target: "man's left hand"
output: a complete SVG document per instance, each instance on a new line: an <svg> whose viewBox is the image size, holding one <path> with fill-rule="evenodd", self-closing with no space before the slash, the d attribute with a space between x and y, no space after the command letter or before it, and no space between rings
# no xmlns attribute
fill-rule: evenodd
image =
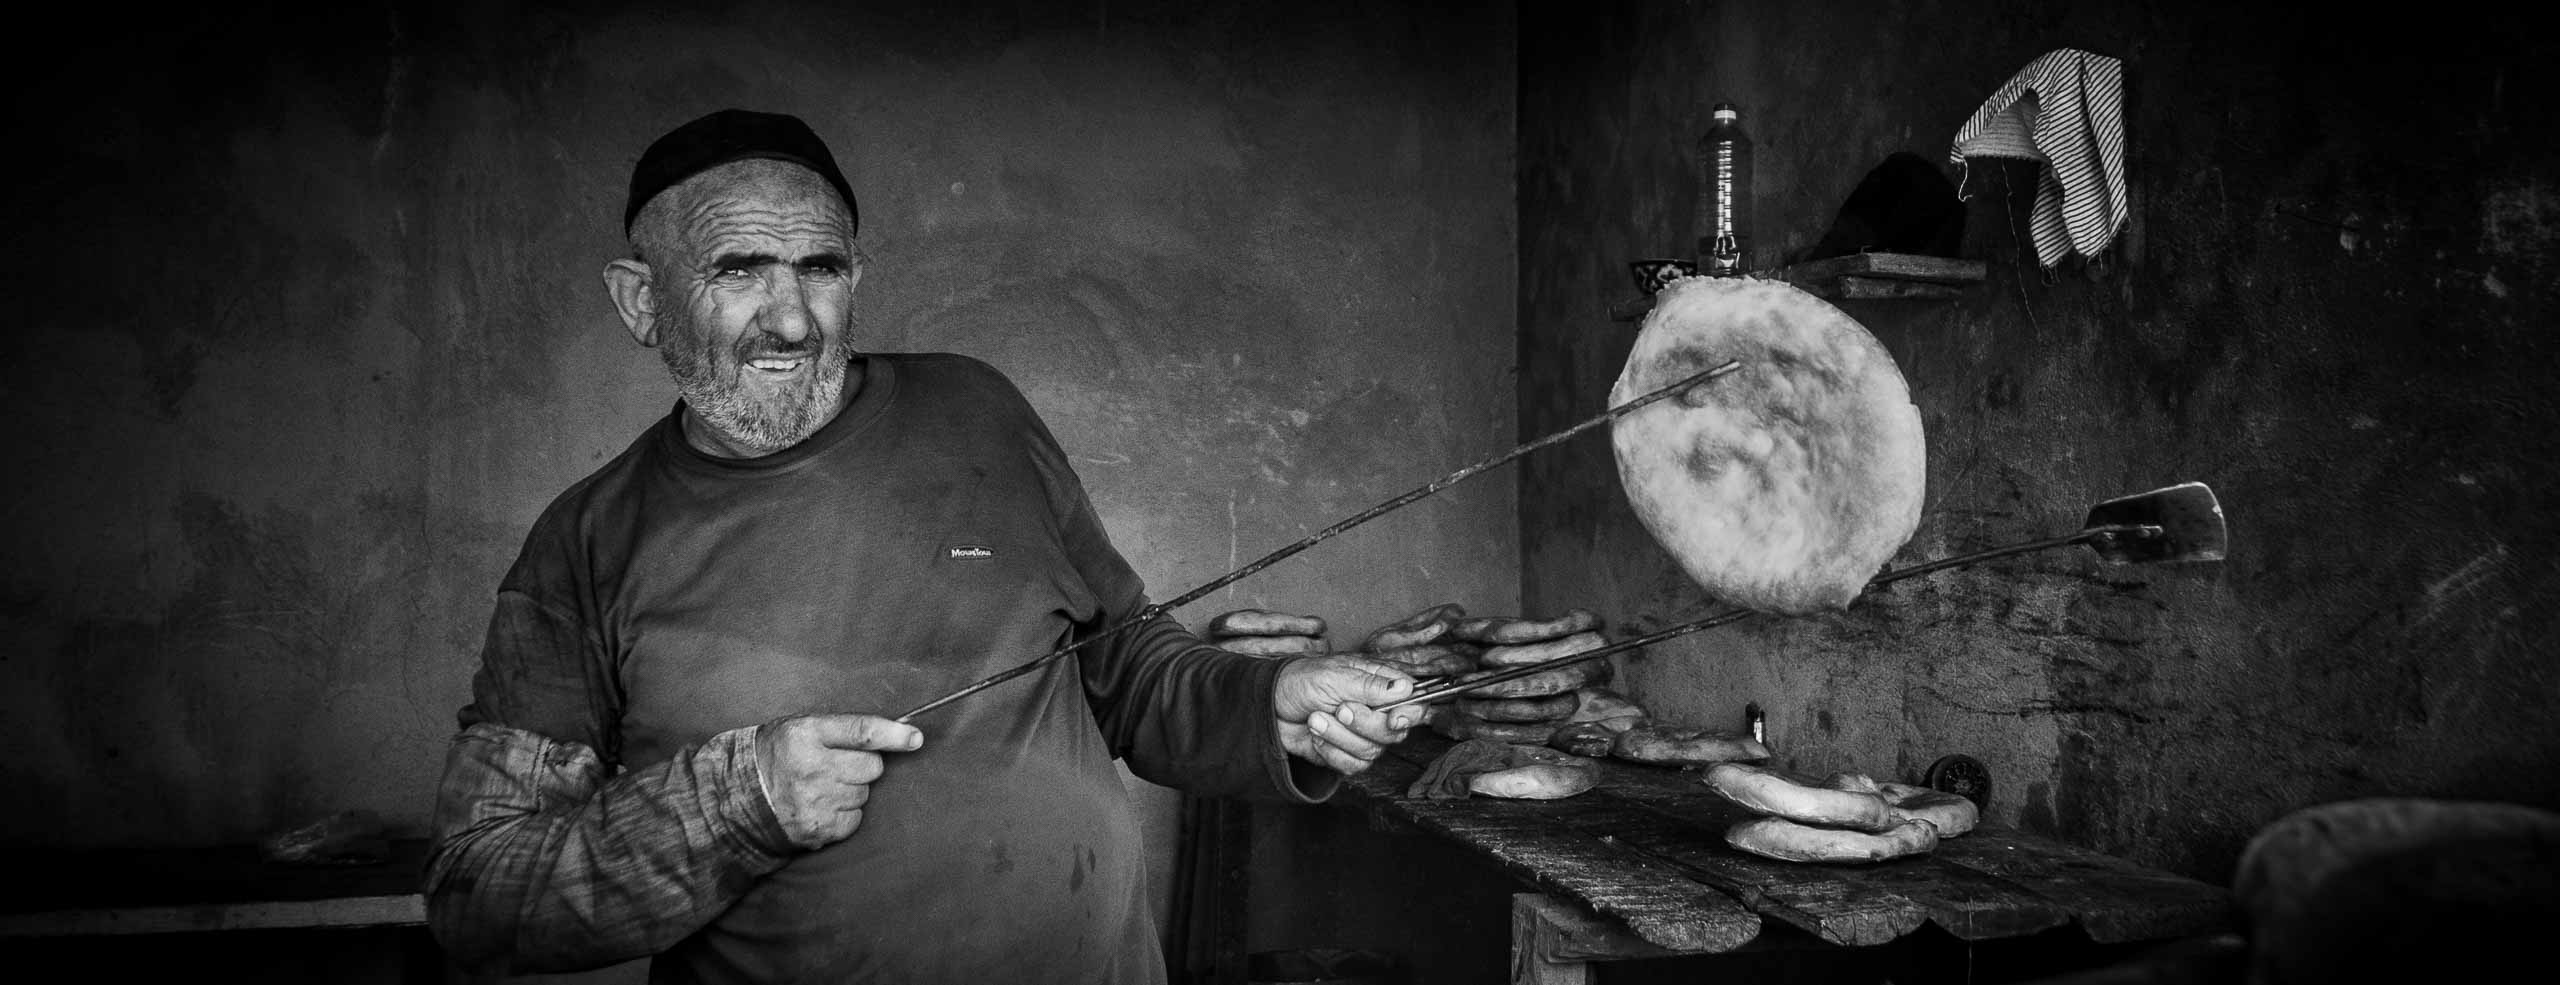
<svg viewBox="0 0 2560 985"><path fill-rule="evenodd" d="M1410 697L1415 686L1409 674L1382 661L1346 654L1293 659L1282 669L1273 695L1281 745L1290 754L1350 776L1367 769L1386 746L1403 741L1411 727L1421 721L1424 710L1417 705L1382 714L1373 707Z"/></svg>

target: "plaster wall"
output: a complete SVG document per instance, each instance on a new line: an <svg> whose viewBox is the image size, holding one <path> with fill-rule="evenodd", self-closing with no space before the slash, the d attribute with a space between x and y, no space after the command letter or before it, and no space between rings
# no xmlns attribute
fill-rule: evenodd
<svg viewBox="0 0 2560 985"><path fill-rule="evenodd" d="M1689 251L1693 148L1714 102L1737 102L1758 145L1756 211L1764 266L1814 246L1861 177L1897 150L1944 163L1956 129L2012 74L2046 51L2073 46L2124 60L2131 224L2100 266L2072 259L2045 274L2020 233L2032 179L2022 166L1940 164L1970 192L1963 255L1989 261L1989 280L1955 301L1840 301L1893 352L1925 420L1929 463L1925 515L1897 565L2072 531L2094 501L2193 479L2211 484L2228 512L2233 551L2225 564L2137 569L2099 566L2086 552L2040 554L1906 582L1834 616L1757 619L1659 645L1623 661L1621 679L1662 717L1732 727L1758 702L1784 765L1913 779L1943 754L1975 755L1991 768L1995 819L2219 882L2258 826L2310 803L2379 794L2560 803L2560 662L2554 659L2554 408L2548 388L2560 351L2549 335L2560 268L2560 149L2546 123L2555 78L2550 40L2489 18L2361 18L2285 5L2155 2L2097 5L1945 0L1879 5L1720 3L1523 5L1521 34L1521 433L1534 435L1599 411L1639 326L1606 315L1634 296L1625 261ZM1562 447L1522 469L1523 601L1533 611L1588 604L1630 636L1717 611L1628 514L1605 442Z"/></svg>
<svg viewBox="0 0 2560 985"><path fill-rule="evenodd" d="M829 141L860 195L870 268L857 300L862 347L969 352L1013 374L1065 444L1117 543L1162 599L1509 443L1513 431L1512 43L1506 10L1358 4L402 4L182 7L133 24L30 24L48 49L9 68L21 176L7 186L14 327L0 336L0 387L23 446L5 499L11 561L0 582L0 786L13 792L0 842L73 846L239 842L340 809L372 809L410 833L421 829L498 580L539 508L667 411L674 397L656 357L626 337L600 286L601 264L624 251L618 222L628 167L651 137L701 113L734 104L799 113ZM1351 634L1447 597L1499 611L1518 600L1512 485L1472 482L1337 538L1179 612L1189 622L1248 605L1319 614ZM1169 878L1173 797L1133 781L1145 802L1155 879Z"/></svg>

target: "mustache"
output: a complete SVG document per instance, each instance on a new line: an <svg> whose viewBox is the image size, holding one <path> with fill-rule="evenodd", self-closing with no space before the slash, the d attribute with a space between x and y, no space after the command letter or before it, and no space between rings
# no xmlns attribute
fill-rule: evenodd
<svg viewBox="0 0 2560 985"><path fill-rule="evenodd" d="M812 332L796 342L777 338L769 335L762 335L741 345L738 358L743 362L758 359L782 359L815 356L821 353L825 347L823 338Z"/></svg>

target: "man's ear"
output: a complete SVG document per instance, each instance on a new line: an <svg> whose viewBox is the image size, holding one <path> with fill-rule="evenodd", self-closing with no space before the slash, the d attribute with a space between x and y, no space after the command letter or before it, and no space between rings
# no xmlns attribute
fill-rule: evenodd
<svg viewBox="0 0 2560 985"><path fill-rule="evenodd" d="M637 259L621 258L608 262L603 272L605 285L621 318L635 341L645 347L655 347L660 343L656 319L657 301L653 287L653 272L649 265Z"/></svg>

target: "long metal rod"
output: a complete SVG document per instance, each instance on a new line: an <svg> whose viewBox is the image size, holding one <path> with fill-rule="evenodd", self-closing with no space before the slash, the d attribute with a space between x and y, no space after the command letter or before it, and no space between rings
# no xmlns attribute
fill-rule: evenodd
<svg viewBox="0 0 2560 985"><path fill-rule="evenodd" d="M1536 663L1509 668L1481 677L1451 681L1417 691L1408 698L1377 707L1382 712L1417 704L1428 703L1549 670L1569 666L1736 621L1761 613L1757 610L1738 609L1676 625L1656 632ZM1914 576L2013 555L2078 544L2102 537L2122 534L2158 536L2160 528L2148 525L2120 525L2088 528L2072 534L1959 555L1888 572L1871 579L1862 592Z"/></svg>
<svg viewBox="0 0 2560 985"><path fill-rule="evenodd" d="M1116 635L1249 576L1333 536L1504 463L1549 446L1651 404L1737 370L1742 364L1737 360L1729 360L1611 408L1587 420L1456 471L1356 514L1168 601L1150 605L1115 624L1026 663L1001 672L909 710L895 720L904 723L928 711L1030 673L1085 646Z"/></svg>

